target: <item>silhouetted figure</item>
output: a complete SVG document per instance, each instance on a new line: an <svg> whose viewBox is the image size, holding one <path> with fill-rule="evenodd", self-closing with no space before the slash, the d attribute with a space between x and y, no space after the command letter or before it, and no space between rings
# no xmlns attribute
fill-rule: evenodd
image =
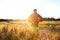
<svg viewBox="0 0 60 40"><path fill-rule="evenodd" d="M32 26L37 26L38 28L38 23L41 22L42 22L42 17L37 13L37 9L34 9L32 14L28 17L28 21L30 22Z"/></svg>

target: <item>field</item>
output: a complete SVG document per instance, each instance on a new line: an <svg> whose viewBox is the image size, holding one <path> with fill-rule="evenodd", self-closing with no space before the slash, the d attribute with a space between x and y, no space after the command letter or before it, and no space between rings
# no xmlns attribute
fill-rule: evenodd
<svg viewBox="0 0 60 40"><path fill-rule="evenodd" d="M0 22L0 40L60 40L60 21L46 21L40 22L38 27L31 26L30 23L25 20L18 21L14 20L16 21L4 22Z"/></svg>

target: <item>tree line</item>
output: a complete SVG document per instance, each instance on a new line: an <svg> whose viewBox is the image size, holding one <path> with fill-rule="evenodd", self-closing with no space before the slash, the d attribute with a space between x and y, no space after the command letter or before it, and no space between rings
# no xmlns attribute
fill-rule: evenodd
<svg viewBox="0 0 60 40"><path fill-rule="evenodd" d="M52 18L47 17L49 18L43 18L44 21L60 21L60 18L56 18L58 19L51 17Z"/></svg>

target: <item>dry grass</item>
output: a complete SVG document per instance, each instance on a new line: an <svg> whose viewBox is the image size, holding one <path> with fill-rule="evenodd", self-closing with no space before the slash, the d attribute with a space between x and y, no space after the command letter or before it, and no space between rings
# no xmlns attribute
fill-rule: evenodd
<svg viewBox="0 0 60 40"><path fill-rule="evenodd" d="M38 32L36 31L34 27L30 26L29 26L25 23L21 23L15 24L17 23L13 23L9 22L11 23L7 23L3 22L5 23L0 23L0 40L41 40L41 39Z"/></svg>
<svg viewBox="0 0 60 40"><path fill-rule="evenodd" d="M16 21L8 23L7 22L3 22L1 23L0 21L0 40L59 40L60 36L60 32L59 34L58 27L59 29L60 25L53 25L55 24L51 25L53 24L48 25L50 24L45 24L43 25L39 24L39 27L34 27L30 25L28 25L30 24L24 21L25 22L21 21L23 22L14 22ZM54 27L55 29L51 28ZM44 32L43 33L43 34L40 33ZM44 37L42 36L45 35ZM55 30L56 28L57 30ZM53 23L54 23L54 22L53 21ZM42 31L41 32L41 30L42 30Z"/></svg>

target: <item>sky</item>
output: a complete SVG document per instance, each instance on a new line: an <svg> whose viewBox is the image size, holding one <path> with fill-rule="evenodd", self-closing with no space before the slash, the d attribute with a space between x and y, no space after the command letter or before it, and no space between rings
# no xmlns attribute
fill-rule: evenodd
<svg viewBox="0 0 60 40"><path fill-rule="evenodd" d="M29 15L33 13L33 9L37 9L38 13L43 17L49 17L60 18L60 0L0 0L0 18L7 19L26 19L30 16Z"/></svg>

